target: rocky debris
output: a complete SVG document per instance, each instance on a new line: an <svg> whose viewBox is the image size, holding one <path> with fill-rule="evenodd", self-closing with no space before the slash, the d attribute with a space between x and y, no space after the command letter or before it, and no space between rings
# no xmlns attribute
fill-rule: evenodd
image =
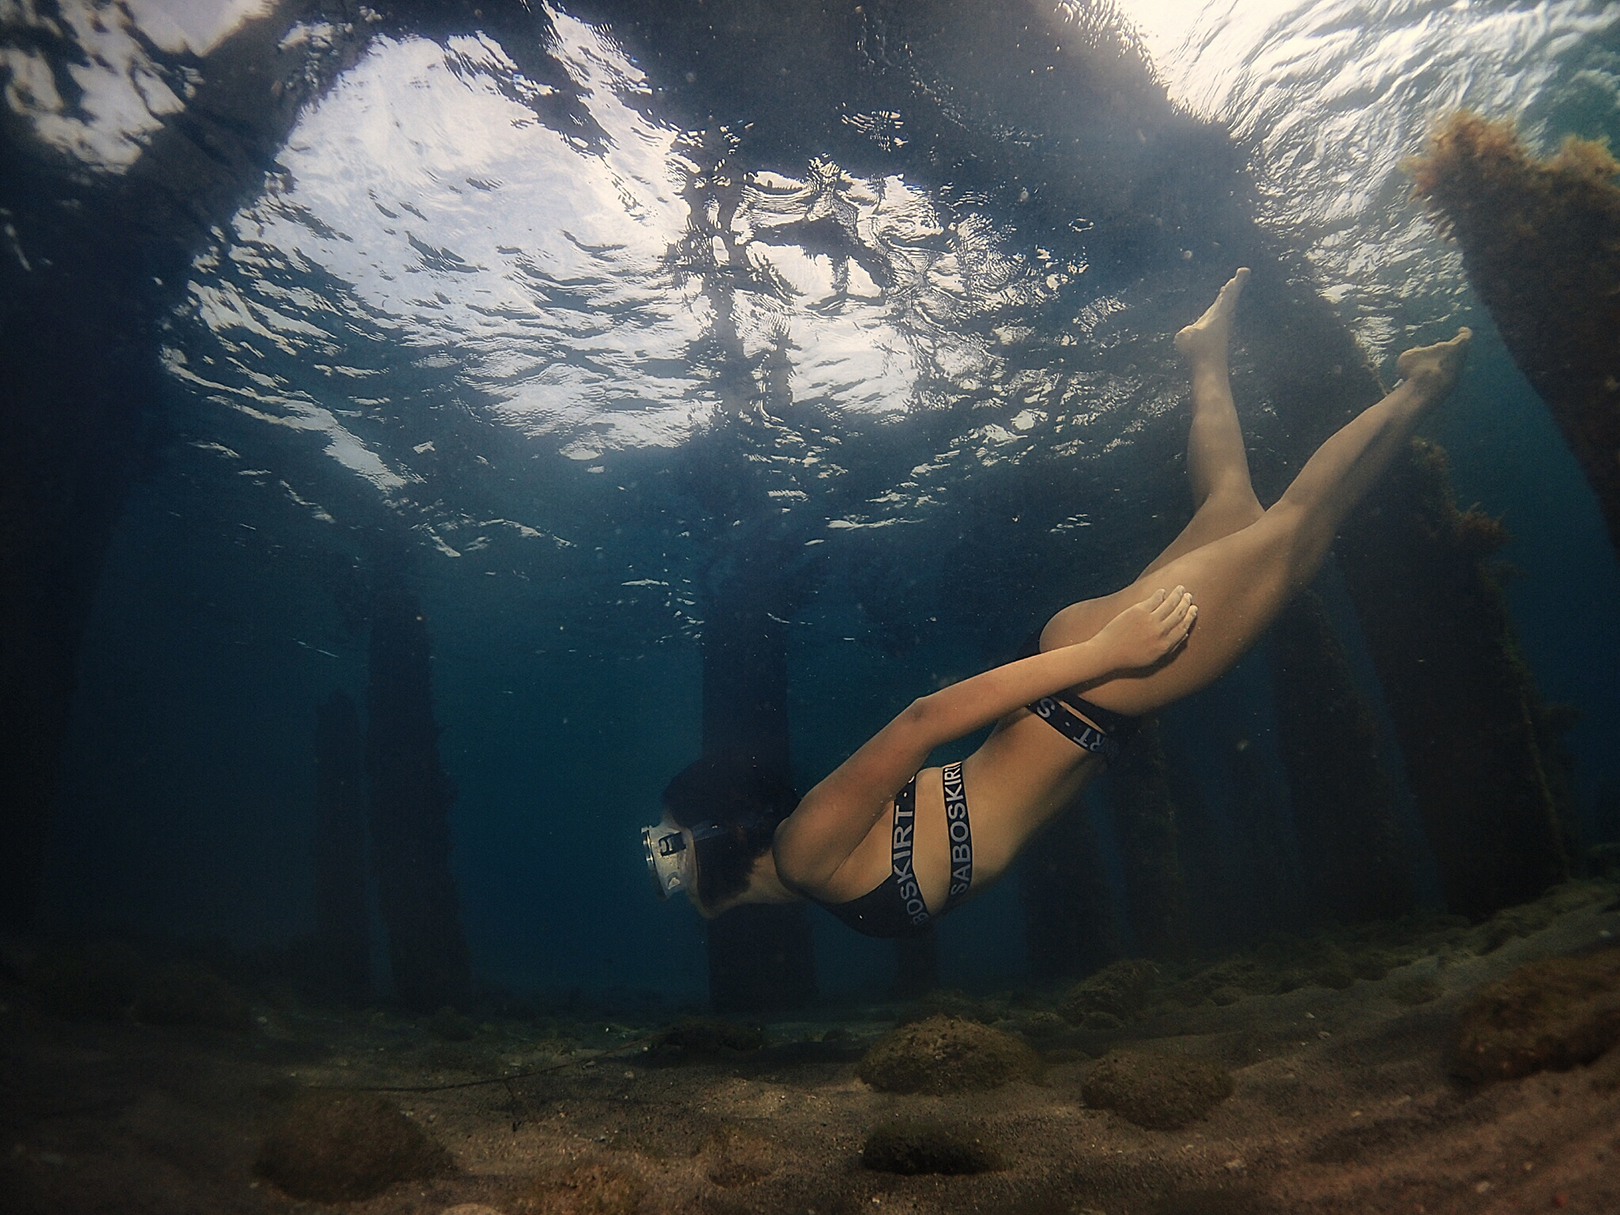
<svg viewBox="0 0 1620 1215"><path fill-rule="evenodd" d="M1112 1110L1134 1124L1149 1129L1179 1129L1203 1117L1235 1090L1230 1072L1217 1065L1177 1053L1135 1049L1109 1052L1083 1081L1083 1093L1087 1106Z"/></svg>
<svg viewBox="0 0 1620 1215"><path fill-rule="evenodd" d="M1087 1030L1115 1030L1141 1015L1159 979L1160 972L1157 965L1144 959L1121 959L1072 986L1059 1003L1058 1012L1071 1023Z"/></svg>
<svg viewBox="0 0 1620 1215"><path fill-rule="evenodd" d="M229 983L205 967L190 962L174 962L158 968L143 980L134 1003L134 1011L138 1020L149 1025L194 1026L237 1031L248 1031L253 1025L251 1005Z"/></svg>
<svg viewBox="0 0 1620 1215"><path fill-rule="evenodd" d="M1620 948L1585 955L1547 959L1529 964L1481 990L1459 1015L1453 1055L1453 1071L1467 1080L1482 1081L1517 1078L1544 1070L1565 1070L1594 1061L1620 1042Z"/></svg>
<svg viewBox="0 0 1620 1215"><path fill-rule="evenodd" d="M630 1215L637 1210L646 1188L639 1178L611 1164L600 1162L586 1162L538 1179L518 1200L515 1209L525 1215Z"/></svg>
<svg viewBox="0 0 1620 1215"><path fill-rule="evenodd" d="M1005 1167L999 1152L986 1144L978 1133L969 1128L929 1119L905 1119L881 1123L870 1130L862 1150L861 1162L864 1167L875 1171L908 1175L925 1174L963 1175L994 1171Z"/></svg>
<svg viewBox="0 0 1620 1215"><path fill-rule="evenodd" d="M1491 953L1513 939L1530 935L1547 927L1555 921L1561 910L1549 899L1503 908L1472 930L1464 940L1471 952L1481 955Z"/></svg>
<svg viewBox="0 0 1620 1215"><path fill-rule="evenodd" d="M1016 1032L1033 1041L1043 1043L1060 1041L1073 1033L1073 1028L1066 1019L1053 1012L1045 1010L1032 1010L1007 1020L1005 1024L1010 1032Z"/></svg>
<svg viewBox="0 0 1620 1215"><path fill-rule="evenodd" d="M991 1089L1016 1080L1034 1080L1041 1074L1041 1061L1033 1049L1020 1038L970 1020L942 1015L897 1028L872 1046L857 1066L857 1075L874 1088L887 1092L940 1094Z"/></svg>
<svg viewBox="0 0 1620 1215"><path fill-rule="evenodd" d="M451 1156L387 1100L374 1094L319 1092L298 1096L263 1142L253 1169L294 1198L323 1202L356 1201L372 1197L398 1182L442 1176L455 1172Z"/></svg>

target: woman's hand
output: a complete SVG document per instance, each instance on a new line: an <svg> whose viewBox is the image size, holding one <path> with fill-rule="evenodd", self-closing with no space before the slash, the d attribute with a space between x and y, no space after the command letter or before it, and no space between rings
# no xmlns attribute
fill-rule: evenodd
<svg viewBox="0 0 1620 1215"><path fill-rule="evenodd" d="M1198 609L1190 592L1178 585L1173 591L1157 590L1146 599L1124 610L1104 627L1091 641L1115 669L1121 671L1149 667L1159 662L1185 642L1197 616Z"/></svg>

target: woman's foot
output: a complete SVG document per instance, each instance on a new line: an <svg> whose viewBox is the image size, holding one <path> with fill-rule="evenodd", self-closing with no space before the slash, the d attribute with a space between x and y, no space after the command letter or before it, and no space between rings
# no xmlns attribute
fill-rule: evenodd
<svg viewBox="0 0 1620 1215"><path fill-rule="evenodd" d="M1175 348L1191 362L1211 357L1225 358L1228 352L1232 322L1237 302L1250 273L1249 268L1240 268L1221 290L1215 300L1197 321L1179 331L1174 338Z"/></svg>
<svg viewBox="0 0 1620 1215"><path fill-rule="evenodd" d="M1398 357L1397 370L1402 379L1412 383L1428 400L1435 401L1445 396L1451 390L1460 374L1472 336L1471 329L1462 326L1454 338L1445 342L1407 350Z"/></svg>

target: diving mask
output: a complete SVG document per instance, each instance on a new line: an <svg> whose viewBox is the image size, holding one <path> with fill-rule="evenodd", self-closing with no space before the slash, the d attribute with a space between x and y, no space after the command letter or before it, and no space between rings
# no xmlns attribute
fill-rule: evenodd
<svg viewBox="0 0 1620 1215"><path fill-rule="evenodd" d="M658 824L642 828L642 838L648 869L662 899L688 888L695 879L692 857L693 844L726 833L727 828L717 823L706 823L684 828L673 822L666 813Z"/></svg>

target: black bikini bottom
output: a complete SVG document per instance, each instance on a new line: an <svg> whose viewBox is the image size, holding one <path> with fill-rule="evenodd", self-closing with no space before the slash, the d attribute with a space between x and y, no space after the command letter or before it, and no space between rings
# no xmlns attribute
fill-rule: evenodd
<svg viewBox="0 0 1620 1215"><path fill-rule="evenodd" d="M942 772L951 877L946 900L937 913L930 913L923 899L912 866L915 817L916 776L895 797L891 833L891 871L878 886L856 899L842 903L816 902L848 926L866 935L883 938L915 936L925 932L934 919L950 910L966 897L972 882L973 848L961 762L946 765Z"/></svg>
<svg viewBox="0 0 1620 1215"><path fill-rule="evenodd" d="M1026 707L1079 747L1114 762L1140 727L1140 719L1102 708L1071 692L1064 692L1056 696L1044 696ZM1020 647L1019 660L1040 653L1038 630Z"/></svg>

